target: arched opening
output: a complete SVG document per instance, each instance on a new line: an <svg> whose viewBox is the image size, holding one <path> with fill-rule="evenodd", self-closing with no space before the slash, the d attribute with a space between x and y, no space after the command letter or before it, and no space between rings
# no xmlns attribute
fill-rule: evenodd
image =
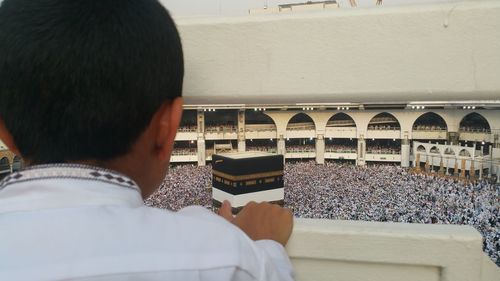
<svg viewBox="0 0 500 281"><path fill-rule="evenodd" d="M459 152L459 156L466 157L471 157L471 155L468 150L464 149L463 149Z"/></svg>
<svg viewBox="0 0 500 281"><path fill-rule="evenodd" d="M439 148L435 146L433 146L432 148L431 146L430 153L432 153L439 154L440 152Z"/></svg>
<svg viewBox="0 0 500 281"><path fill-rule="evenodd" d="M238 116L238 110L223 110L223 112L219 110L211 110L206 112L205 113L205 132L210 133L233 133L237 132Z"/></svg>
<svg viewBox="0 0 500 281"><path fill-rule="evenodd" d="M460 145L465 146L472 147L476 144L476 149L479 150L482 155L489 155L490 151L490 141L489 134L491 133L491 129L488 121L479 113L474 112L465 116L462 119L459 126L460 134Z"/></svg>
<svg viewBox="0 0 500 281"><path fill-rule="evenodd" d="M485 133L489 133L490 131L490 126L487 120L480 114L474 112L465 116L461 121L459 126L460 128L460 132L468 132Z"/></svg>
<svg viewBox="0 0 500 281"><path fill-rule="evenodd" d="M178 132L196 132L197 130L197 111L195 110L184 110L182 114L182 118L179 127Z"/></svg>
<svg viewBox="0 0 500 281"><path fill-rule="evenodd" d="M435 144L444 144L448 138L447 131L447 125L444 119L439 115L432 112L428 112L423 114L414 121L412 128L412 134L413 140L423 142L431 142Z"/></svg>
<svg viewBox="0 0 500 281"><path fill-rule="evenodd" d="M425 153L426 151L425 147L421 145L420 144L417 148L417 151L420 152Z"/></svg>
<svg viewBox="0 0 500 281"><path fill-rule="evenodd" d="M385 112L378 114L371 119L368 125L368 130L400 130L400 123L392 114Z"/></svg>
<svg viewBox="0 0 500 281"><path fill-rule="evenodd" d="M315 152L315 125L313 119L309 116L303 113L299 113L292 117L288 123L287 126L286 153L292 153Z"/></svg>
<svg viewBox="0 0 500 281"><path fill-rule="evenodd" d="M385 112L375 115L369 122L368 127L368 131L384 131L382 135L377 135L377 138L370 138L366 140L366 146L367 154L399 154L401 150L400 129L400 123L392 114Z"/></svg>
<svg viewBox="0 0 500 281"><path fill-rule="evenodd" d="M4 158L0 159L0 179L4 177L11 172L11 170L8 158L6 157L2 157Z"/></svg>
<svg viewBox="0 0 500 281"><path fill-rule="evenodd" d="M196 155L197 151L197 143L193 134L190 134L188 138L186 134L183 135L178 134L173 146L172 156L179 156ZM197 110L184 110L183 113L182 118L177 131L179 133L195 133L198 127L197 122ZM203 126L203 124L200 125Z"/></svg>
<svg viewBox="0 0 500 281"><path fill-rule="evenodd" d="M276 126L273 119L266 114L262 111L256 109L254 110L245 110L245 129L247 137L245 143L246 141L246 151L261 151L273 153L277 152L276 130Z"/></svg>
<svg viewBox="0 0 500 281"><path fill-rule="evenodd" d="M21 158L17 156L16 155L13 159L12 170L14 172L19 170L23 168L23 162Z"/></svg>
<svg viewBox="0 0 500 281"><path fill-rule="evenodd" d="M356 124L354 120L348 115L344 113L337 113L331 117L327 123L327 129L328 127L345 128L356 128Z"/></svg>
<svg viewBox="0 0 500 281"><path fill-rule="evenodd" d="M447 129L447 125L445 121L442 117L437 114L432 112L429 112L422 115L418 118L415 121L413 125L413 131L446 131Z"/></svg>
<svg viewBox="0 0 500 281"><path fill-rule="evenodd" d="M341 112L333 115L328 121L326 127L326 133L330 135L325 138L325 152L338 153L357 153L357 138L355 138L356 134L357 127L355 122L352 117L345 113ZM332 134L329 134L329 131L332 131Z"/></svg>
<svg viewBox="0 0 500 281"><path fill-rule="evenodd" d="M270 125L267 127L276 130L276 126L273 119L263 112L264 111L247 110L245 112L245 122L246 126L251 125ZM246 131L249 131L248 127Z"/></svg>
<svg viewBox="0 0 500 281"><path fill-rule="evenodd" d="M290 119L287 125L287 131L308 130L315 130L315 126L314 122L311 117L303 113L298 113Z"/></svg>

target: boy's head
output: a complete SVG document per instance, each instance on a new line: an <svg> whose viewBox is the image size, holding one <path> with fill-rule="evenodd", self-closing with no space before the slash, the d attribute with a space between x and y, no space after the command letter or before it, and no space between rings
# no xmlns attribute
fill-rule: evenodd
<svg viewBox="0 0 500 281"><path fill-rule="evenodd" d="M72 162L106 163L124 157L134 149L134 145L147 131L156 115L158 127L170 120L170 132L175 125L168 111L180 104L184 69L181 43L175 24L163 6L155 0L4 0L0 5L0 135L12 149L17 151L31 164ZM162 142L169 143L165 132L161 132L163 140L157 138L157 148L162 146ZM160 138L152 132L149 137Z"/></svg>
<svg viewBox="0 0 500 281"><path fill-rule="evenodd" d="M17 150L30 164L81 162L106 163L130 153L134 145L147 130L156 114L160 114L159 126L169 118L167 112L181 95L184 69L181 43L175 24L163 6L155 0L4 0L0 5L0 127L5 131L0 135L13 150Z"/></svg>

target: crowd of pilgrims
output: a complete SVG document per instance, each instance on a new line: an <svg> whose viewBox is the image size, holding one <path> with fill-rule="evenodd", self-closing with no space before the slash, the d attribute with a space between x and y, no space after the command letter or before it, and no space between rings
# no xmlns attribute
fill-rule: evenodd
<svg viewBox="0 0 500 281"><path fill-rule="evenodd" d="M496 264L500 266L500 222L499 217L500 187L485 182L467 183L452 178L412 173L406 169L393 165L373 165L361 167L348 164L329 162L324 165L318 165L313 161L306 162L286 163L285 168L285 206L293 210L295 217L350 220L384 221L415 223L464 224L473 225L484 237L483 249ZM201 205L211 209L211 166L199 167L192 165L172 166L164 182L157 192L145 201L148 205L171 210L177 210L190 205Z"/></svg>

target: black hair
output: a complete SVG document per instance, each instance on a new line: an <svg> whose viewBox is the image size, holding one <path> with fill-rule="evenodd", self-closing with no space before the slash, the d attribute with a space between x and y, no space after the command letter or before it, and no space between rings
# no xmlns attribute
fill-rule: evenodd
<svg viewBox="0 0 500 281"><path fill-rule="evenodd" d="M4 0L0 5L0 115L24 158L35 164L89 160L108 160L126 154L149 123L154 114L164 102L181 96L184 70L181 41L174 23L166 9L157 0Z"/></svg>

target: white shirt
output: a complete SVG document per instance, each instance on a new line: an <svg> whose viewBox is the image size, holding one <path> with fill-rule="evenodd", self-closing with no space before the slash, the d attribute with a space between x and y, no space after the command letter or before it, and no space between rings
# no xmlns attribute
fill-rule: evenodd
<svg viewBox="0 0 500 281"><path fill-rule="evenodd" d="M270 240L252 241L238 228L202 207L189 207L177 212L173 212L144 206L139 189L135 183L125 176L115 172L94 167L75 165L44 165L30 168L8 176L0 184L0 280L163 280L178 280L182 281L199 280L293 280L291 264L282 245Z"/></svg>

